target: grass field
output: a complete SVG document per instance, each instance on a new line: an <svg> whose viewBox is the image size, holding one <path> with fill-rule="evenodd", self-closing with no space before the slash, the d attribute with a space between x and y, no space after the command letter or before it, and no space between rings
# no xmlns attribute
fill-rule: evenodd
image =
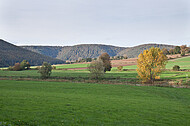
<svg viewBox="0 0 190 126"><path fill-rule="evenodd" d="M166 69L172 69L174 65L178 65L182 68L180 69L190 69L190 56L186 57L184 57L176 59L171 61L172 60L168 61L168 62L166 66ZM88 66L88 64L68 64L66 65L59 65L55 67L57 68L65 69L72 68L83 68ZM123 69L136 69L137 67L136 65L133 65L129 66L124 66ZM116 67L111 68L114 70L118 68Z"/></svg>
<svg viewBox="0 0 190 126"><path fill-rule="evenodd" d="M6 122L13 125L56 125L54 126L63 125L168 125L185 126L190 125L190 90L188 89L167 88L155 87L142 87L122 85L115 85L78 83L54 82L32 81L15 81L1 80L0 83L0 122Z"/></svg>
<svg viewBox="0 0 190 126"><path fill-rule="evenodd" d="M67 78L75 79L75 81L82 79L89 79L89 71L85 70L81 71L73 70L53 70L51 76L52 78L56 77ZM114 69L110 72L106 72L105 77L105 78L115 81L116 78L118 82L121 79L128 79L126 80L132 82L136 80L138 75L136 71L118 71L115 69ZM18 78L22 77L33 78L40 78L40 73L39 75L38 70L34 70L16 71L1 71L0 69L0 77L7 77ZM190 72L182 71L165 71L160 75L161 79L179 80L180 79L184 80L184 82L188 79L189 81L190 77ZM114 79L111 79L112 78Z"/></svg>
<svg viewBox="0 0 190 126"><path fill-rule="evenodd" d="M89 65L87 64L67 64L63 65L59 65L55 67L58 68L59 70L59 68L63 69L74 68L80 68L87 67Z"/></svg>
<svg viewBox="0 0 190 126"><path fill-rule="evenodd" d="M172 69L174 65L176 65L180 66L181 69L190 69L190 57L189 56L187 57L180 58L170 61L169 60L166 66L167 69Z"/></svg>
<svg viewBox="0 0 190 126"><path fill-rule="evenodd" d="M11 78L16 80L0 80L0 126L4 123L15 125L45 125L43 126L52 125L115 125L173 125L184 125L185 126L190 125L190 89L185 89L175 88L139 86L124 85L129 83L127 82L138 84L137 73L134 69L137 69L136 65L128 66L124 66L123 69L132 69L134 70L118 71L116 67L113 67L111 71L106 72L104 79L99 84L91 83L87 83L81 79L89 80L89 72L87 69L81 70L65 70L71 68L78 68L87 67L87 64L69 64L67 65L61 65L56 67L64 70L53 70L50 79L62 78L63 79L70 79L70 82L51 82L39 80L40 81L16 81L19 79L25 78L40 79L40 75L37 70L11 71L6 71L0 70L0 78ZM183 80L184 84L190 77L190 72L186 71L165 71L160 75L161 79L173 81ZM171 70L174 65L179 65L183 69L190 69L190 57L186 57L168 61L166 68ZM104 81L112 81L111 84L103 84ZM117 81L120 84L122 81L122 85L112 85Z"/></svg>
<svg viewBox="0 0 190 126"><path fill-rule="evenodd" d="M190 62L190 56L186 56L188 57L184 57L173 60L175 61L186 61Z"/></svg>

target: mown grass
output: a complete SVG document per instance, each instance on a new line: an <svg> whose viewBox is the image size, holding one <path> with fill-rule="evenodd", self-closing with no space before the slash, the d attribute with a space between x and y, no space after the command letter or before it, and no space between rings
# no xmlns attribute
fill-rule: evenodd
<svg viewBox="0 0 190 126"><path fill-rule="evenodd" d="M89 71L85 70L81 71L71 70L53 70L51 76L53 78L57 77L66 78L76 78L81 79L79 78L88 79L89 77ZM16 71L1 71L0 69L0 77L18 77L16 78L23 77L36 78L40 78L40 73L39 75L38 70L34 70ZM109 72L109 71L105 73L104 79L105 78L116 78L118 80L123 78L132 80L137 78L138 75L136 71L119 71L115 69L115 71L113 68L113 70ZM164 71L166 72L162 72L160 76L162 80L163 79L169 79L173 80L180 79L187 80L185 79L190 79L190 72L184 71Z"/></svg>
<svg viewBox="0 0 190 126"><path fill-rule="evenodd" d="M166 66L167 69L171 69L174 68L172 67L176 65L180 66L181 69L190 69L190 57L182 57L184 58L180 58L170 61L169 60Z"/></svg>
<svg viewBox="0 0 190 126"><path fill-rule="evenodd" d="M55 67L59 69L61 68L62 69L75 68L80 68L87 67L89 65L87 64L66 64L62 65L59 65Z"/></svg>
<svg viewBox="0 0 190 126"><path fill-rule="evenodd" d="M190 125L190 90L188 89L165 88L157 87L142 87L122 85L94 84L78 83L54 82L32 81L15 81L1 80L0 83L0 122L7 122L13 125L57 125L55 126L62 125L173 125L185 126Z"/></svg>
<svg viewBox="0 0 190 126"><path fill-rule="evenodd" d="M186 61L190 62L190 56L186 56L188 57L184 57L173 60L175 61Z"/></svg>

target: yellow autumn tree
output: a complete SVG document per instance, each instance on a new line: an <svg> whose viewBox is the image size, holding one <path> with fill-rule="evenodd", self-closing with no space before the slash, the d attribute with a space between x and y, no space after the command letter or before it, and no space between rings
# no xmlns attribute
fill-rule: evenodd
<svg viewBox="0 0 190 126"><path fill-rule="evenodd" d="M163 50L158 49L160 48L155 48L153 47L148 50L144 50L144 52L140 54L139 54L137 62L138 63L137 66L138 77L144 82L149 82L153 83L155 79L156 76L160 73L161 73L161 70L165 67L167 60L166 54L165 56L162 51Z"/></svg>

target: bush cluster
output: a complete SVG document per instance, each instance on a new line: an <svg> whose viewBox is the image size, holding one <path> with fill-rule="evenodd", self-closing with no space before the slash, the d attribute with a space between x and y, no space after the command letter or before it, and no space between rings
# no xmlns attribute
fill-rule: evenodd
<svg viewBox="0 0 190 126"><path fill-rule="evenodd" d="M28 61L24 60L20 63L15 63L15 65L13 66L9 66L7 70L14 71L19 71L23 70L30 69L30 63Z"/></svg>
<svg viewBox="0 0 190 126"><path fill-rule="evenodd" d="M49 78L51 74L51 72L53 68L54 67L50 66L52 65L46 62L44 62L40 68L38 72L39 73L41 74L41 78L44 79Z"/></svg>
<svg viewBox="0 0 190 126"><path fill-rule="evenodd" d="M118 71L122 71L123 70L123 66L119 66L117 67Z"/></svg>
<svg viewBox="0 0 190 126"><path fill-rule="evenodd" d="M173 68L174 71L179 71L180 69L181 68L177 65L173 66Z"/></svg>

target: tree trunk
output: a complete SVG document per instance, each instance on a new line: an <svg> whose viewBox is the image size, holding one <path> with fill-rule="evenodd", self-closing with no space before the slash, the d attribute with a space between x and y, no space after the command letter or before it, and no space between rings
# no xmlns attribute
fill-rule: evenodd
<svg viewBox="0 0 190 126"><path fill-rule="evenodd" d="M152 76L151 69L150 70L150 80L152 84L154 81Z"/></svg>

